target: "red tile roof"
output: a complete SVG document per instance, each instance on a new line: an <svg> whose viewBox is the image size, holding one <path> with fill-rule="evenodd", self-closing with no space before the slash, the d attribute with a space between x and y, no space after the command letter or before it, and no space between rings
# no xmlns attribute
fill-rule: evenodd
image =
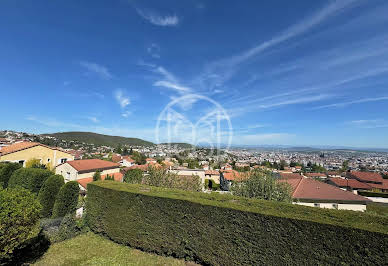
<svg viewBox="0 0 388 266"><path fill-rule="evenodd" d="M112 157L112 161L116 163L120 162L122 159L123 158L119 155L113 154Z"/></svg>
<svg viewBox="0 0 388 266"><path fill-rule="evenodd" d="M297 173L280 173L281 178L284 179L296 179L294 178L298 179L301 178L301 175Z"/></svg>
<svg viewBox="0 0 388 266"><path fill-rule="evenodd" d="M86 178L78 179L77 181L82 187L86 189L87 188L87 184L93 182L93 177L90 177ZM110 174L111 177L113 175L115 181L122 182L123 180L123 174L121 173L113 173L115 174ZM107 175L102 175L101 178L101 180L105 180L105 179Z"/></svg>
<svg viewBox="0 0 388 266"><path fill-rule="evenodd" d="M70 165L79 172L93 172L97 170L101 170L117 168L121 166L117 163L115 163L108 161L97 159L86 159L84 160L80 160L68 161L67 163Z"/></svg>
<svg viewBox="0 0 388 266"><path fill-rule="evenodd" d="M305 173L304 175L308 177L325 177L326 179L326 174L322 173Z"/></svg>
<svg viewBox="0 0 388 266"><path fill-rule="evenodd" d="M341 187L349 187L353 189L367 189L365 190L371 189L371 186L369 184L363 183L355 179L349 179L335 178L331 178L328 180L336 185L336 186Z"/></svg>
<svg viewBox="0 0 388 266"><path fill-rule="evenodd" d="M304 178L302 177L298 179L283 179L278 182L286 182L290 184L293 190L292 197L297 200L308 201L342 201L361 202L365 203L371 201L364 197L355 194L351 192L345 191L339 188L316 180L309 178Z"/></svg>
<svg viewBox="0 0 388 266"><path fill-rule="evenodd" d="M234 170L224 170L223 172L222 170L223 177L227 180L232 181L237 180L241 180L242 177L239 172L238 172Z"/></svg>
<svg viewBox="0 0 388 266"><path fill-rule="evenodd" d="M218 171L214 170L206 170L205 173L205 175L220 175L220 173Z"/></svg>
<svg viewBox="0 0 388 266"><path fill-rule="evenodd" d="M33 147L38 146L42 146L51 149L55 150L59 150L59 149L55 147L51 147L40 143L35 142L23 141L24 142L19 142L2 148L0 152L1 155L4 155L16 152L27 149ZM67 153L67 152L60 150L63 152ZM69 152L68 154L70 154Z"/></svg>
<svg viewBox="0 0 388 266"><path fill-rule="evenodd" d="M350 171L352 172L348 173L350 177L357 179L363 182L383 182L383 178L382 177L379 173L373 172L366 172Z"/></svg>

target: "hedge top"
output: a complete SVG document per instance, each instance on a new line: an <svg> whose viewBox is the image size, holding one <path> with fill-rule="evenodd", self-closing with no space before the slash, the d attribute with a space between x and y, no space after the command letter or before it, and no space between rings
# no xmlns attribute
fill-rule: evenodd
<svg viewBox="0 0 388 266"><path fill-rule="evenodd" d="M98 182L89 183L88 186L98 186L103 188L155 197L187 201L199 204L232 209L256 213L263 215L273 216L314 222L339 226L348 228L352 228L388 234L388 218L386 217L359 212L342 210L335 210L315 208L285 203L246 198L235 196L228 194L193 192L159 187L155 187L137 184L129 184L117 182L97 181Z"/></svg>

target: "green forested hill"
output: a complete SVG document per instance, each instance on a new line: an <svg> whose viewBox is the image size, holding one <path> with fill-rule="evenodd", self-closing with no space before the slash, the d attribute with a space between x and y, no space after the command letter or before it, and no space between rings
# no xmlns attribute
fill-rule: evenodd
<svg viewBox="0 0 388 266"><path fill-rule="evenodd" d="M89 132L58 132L60 133L44 134L46 135L55 137L61 140L72 141L70 140L81 142L93 144L101 146L102 145L110 146L115 147L119 145L142 146L151 146L155 144L141 139L135 138L130 138L118 136L113 136L100 134Z"/></svg>

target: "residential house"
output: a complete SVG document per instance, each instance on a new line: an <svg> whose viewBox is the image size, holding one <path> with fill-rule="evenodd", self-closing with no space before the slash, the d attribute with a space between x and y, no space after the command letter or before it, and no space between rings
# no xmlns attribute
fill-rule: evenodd
<svg viewBox="0 0 388 266"><path fill-rule="evenodd" d="M168 171L176 174L179 176L188 176L195 175L199 176L200 179L202 184L206 183L205 182L205 171L202 169L173 169Z"/></svg>
<svg viewBox="0 0 388 266"><path fill-rule="evenodd" d="M0 161L17 162L24 166L27 161L31 159L39 159L41 164L46 165L50 167L54 167L67 161L74 160L74 156L71 154L58 148L48 146L40 143L34 142L22 141L24 142L15 143L9 146L3 147L0 151Z"/></svg>
<svg viewBox="0 0 388 266"><path fill-rule="evenodd" d="M76 180L79 184L81 191L86 191L87 189L87 184L93 182L93 177L86 177L88 178L83 178ZM123 182L123 173L119 172L117 173L109 174L105 174L101 175L101 180L105 180L108 175L111 177L113 176L114 180L119 182Z"/></svg>
<svg viewBox="0 0 388 266"><path fill-rule="evenodd" d="M241 181L242 175L241 177L240 173L234 170L220 170L220 186L222 190L226 191L230 190L230 189L232 182L237 181Z"/></svg>
<svg viewBox="0 0 388 266"><path fill-rule="evenodd" d="M326 183L309 178L300 177L281 179L277 182L283 182L287 183L291 186L293 202L295 204L314 207L334 209L359 211L366 211L366 205L371 202L371 200L348 191L345 191L339 188Z"/></svg>
<svg viewBox="0 0 388 266"><path fill-rule="evenodd" d="M330 178L344 178L342 177L340 172L333 171L329 171L328 173L327 171L327 177Z"/></svg>
<svg viewBox="0 0 388 266"><path fill-rule="evenodd" d="M335 178L330 178L327 183L338 187L344 190L347 190L352 192L356 194L359 192L357 191L365 191L370 190L373 188L366 183L361 182L355 179L351 179Z"/></svg>
<svg viewBox="0 0 388 266"><path fill-rule="evenodd" d="M153 158L146 158L146 164L155 163L157 163L157 160Z"/></svg>
<svg viewBox="0 0 388 266"><path fill-rule="evenodd" d="M218 171L214 170L205 170L205 179L209 179L213 180L216 184L220 184L220 173Z"/></svg>
<svg viewBox="0 0 388 266"><path fill-rule="evenodd" d="M304 176L311 178L318 179L326 179L327 177L328 176L324 173L304 173Z"/></svg>
<svg viewBox="0 0 388 266"><path fill-rule="evenodd" d="M102 176L107 174L111 175L112 174L120 173L120 164L112 162L98 159L87 159L85 160L81 160L69 161L57 166L55 170L56 174L59 174L63 176L65 180L65 182L70 181L78 180L80 179L93 177L94 174L98 171L100 171Z"/></svg>
<svg viewBox="0 0 388 266"><path fill-rule="evenodd" d="M368 172L350 171L352 172L347 172L347 178L351 179L355 179L368 185L372 188L371 190L379 191L384 192L388 192L388 184L387 180L384 180L380 174L375 172Z"/></svg>

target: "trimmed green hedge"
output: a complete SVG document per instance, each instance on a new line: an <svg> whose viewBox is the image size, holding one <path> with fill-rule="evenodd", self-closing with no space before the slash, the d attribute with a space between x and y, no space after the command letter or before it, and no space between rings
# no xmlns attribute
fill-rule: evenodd
<svg viewBox="0 0 388 266"><path fill-rule="evenodd" d="M358 194L366 197L377 197L388 198L388 193L377 192L365 191L359 191Z"/></svg>
<svg viewBox="0 0 388 266"><path fill-rule="evenodd" d="M39 200L42 206L41 216L47 218L51 217L54 205L57 195L60 190L61 187L65 184L63 176L59 175L52 175L45 181L42 187L39 192L38 197Z"/></svg>
<svg viewBox="0 0 388 266"><path fill-rule="evenodd" d="M52 218L60 218L64 217L68 214L75 214L76 209L78 202L79 190L79 186L77 181L70 181L63 185L60 189L55 201L52 213Z"/></svg>
<svg viewBox="0 0 388 266"><path fill-rule="evenodd" d="M8 182L13 172L22 167L22 165L18 163L17 163L4 162L0 163L0 186L4 187L2 188L7 188L8 186Z"/></svg>
<svg viewBox="0 0 388 266"><path fill-rule="evenodd" d="M296 265L359 264L382 265L388 261L388 254L384 252L388 247L388 218L349 211L328 210L254 199L249 199L215 193L200 193L138 185L99 181L88 184L87 210L86 219L88 224L93 231L107 236L114 241L150 252L193 260L202 264L219 265L286 265Z"/></svg>
<svg viewBox="0 0 388 266"><path fill-rule="evenodd" d="M38 194L43 184L49 176L54 175L51 171L43 169L31 168L21 168L15 171L14 171L8 183L8 187L11 188L21 187L27 189L36 194Z"/></svg>

